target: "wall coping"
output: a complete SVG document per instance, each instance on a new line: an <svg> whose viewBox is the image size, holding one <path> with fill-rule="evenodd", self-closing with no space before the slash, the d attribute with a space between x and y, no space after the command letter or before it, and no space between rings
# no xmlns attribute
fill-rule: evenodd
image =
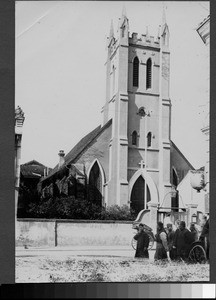
<svg viewBox="0 0 216 300"><path fill-rule="evenodd" d="M69 223L101 223L108 224L112 223L127 224L133 224L134 221L118 220L89 220L71 219L52 219L28 218L18 218L17 221L20 222L44 222Z"/></svg>

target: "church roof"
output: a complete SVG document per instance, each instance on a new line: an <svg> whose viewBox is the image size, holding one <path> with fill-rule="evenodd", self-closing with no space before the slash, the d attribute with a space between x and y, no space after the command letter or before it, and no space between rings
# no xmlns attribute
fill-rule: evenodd
<svg viewBox="0 0 216 300"><path fill-rule="evenodd" d="M77 165L75 160L80 156L83 152L105 129L111 125L112 121L112 119L106 123L103 127L100 125L93 130L81 139L68 153L65 157L65 161L62 167L59 170L58 163L55 167L49 171L49 175L42 179L42 181L43 181L51 177L56 173L63 169L66 166L72 164L81 172L83 171ZM194 170L194 168L186 158L172 140L171 142L171 147L175 149L179 154L187 163L191 169L192 170ZM35 162L40 165L44 166L35 161L32 161L27 164L29 164Z"/></svg>
<svg viewBox="0 0 216 300"><path fill-rule="evenodd" d="M20 168L21 175L25 177L32 178L38 178L44 175L44 169L48 168L44 165L35 160L32 160L26 163L21 165ZM51 170L50 168L47 169Z"/></svg>
<svg viewBox="0 0 216 300"><path fill-rule="evenodd" d="M109 127L112 122L112 119L108 121L103 127L100 125L93 130L80 140L71 150L65 157L65 162L61 169L67 165L72 164L73 164L75 160L90 144L94 139L98 136L108 127ZM52 170L47 177L46 177L42 180L46 180L48 178L49 178L59 171L58 164Z"/></svg>
<svg viewBox="0 0 216 300"><path fill-rule="evenodd" d="M172 147L178 152L181 157L185 160L192 170L194 170L194 168L191 164L182 153L179 149L174 143L174 142L170 140L171 144L171 148Z"/></svg>

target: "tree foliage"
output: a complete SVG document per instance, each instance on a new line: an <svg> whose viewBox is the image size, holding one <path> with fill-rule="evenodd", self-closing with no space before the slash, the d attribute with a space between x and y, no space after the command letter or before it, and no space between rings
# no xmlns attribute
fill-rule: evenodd
<svg viewBox="0 0 216 300"><path fill-rule="evenodd" d="M134 212L126 205L121 206L115 205L105 208L97 205L87 200L80 199L76 199L72 196L73 197L51 199L42 200L38 203L30 203L27 213L28 217L33 218L59 219L67 219L100 220L134 220L135 216Z"/></svg>

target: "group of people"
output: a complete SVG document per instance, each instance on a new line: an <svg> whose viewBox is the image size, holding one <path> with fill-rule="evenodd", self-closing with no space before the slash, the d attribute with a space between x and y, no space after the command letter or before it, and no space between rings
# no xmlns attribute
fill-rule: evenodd
<svg viewBox="0 0 216 300"><path fill-rule="evenodd" d="M205 244L206 252L207 259L209 259L209 219L205 221L200 235L194 223L191 223L189 229L186 228L186 222L177 220L176 225L177 227L175 231L172 224L168 223L165 229L162 222L157 222L157 232L154 236L154 240L156 241L156 249L154 257L155 261L162 260L168 260L168 258L171 260L187 260L189 254L190 248L192 243L200 240ZM145 231L142 222L138 227L138 233L134 237L135 240L137 240L137 246L136 248L135 257L149 258L149 254L148 250L149 244L149 235Z"/></svg>

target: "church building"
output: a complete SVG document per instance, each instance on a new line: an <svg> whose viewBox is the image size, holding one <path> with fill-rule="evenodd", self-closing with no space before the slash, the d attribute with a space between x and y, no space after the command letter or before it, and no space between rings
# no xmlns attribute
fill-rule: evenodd
<svg viewBox="0 0 216 300"><path fill-rule="evenodd" d="M42 182L42 188L54 182L51 178L57 178L55 174L64 174L65 181L72 173L86 182L89 188L89 198L105 207L117 204L118 206L127 205L138 213L144 209L163 215L168 212L184 210L184 204L180 201L176 188L188 171L194 169L177 147L171 140L171 101L169 92L170 86L170 68L169 31L164 12L158 36L154 37L149 35L148 28L144 34L129 33L129 22L124 9L118 25L117 33L114 34L114 30L112 22L107 45L106 78L106 96L104 105L102 109L102 124L88 134L65 156L62 150L59 154L60 158L59 163ZM67 177L62 170L67 168Z"/></svg>

